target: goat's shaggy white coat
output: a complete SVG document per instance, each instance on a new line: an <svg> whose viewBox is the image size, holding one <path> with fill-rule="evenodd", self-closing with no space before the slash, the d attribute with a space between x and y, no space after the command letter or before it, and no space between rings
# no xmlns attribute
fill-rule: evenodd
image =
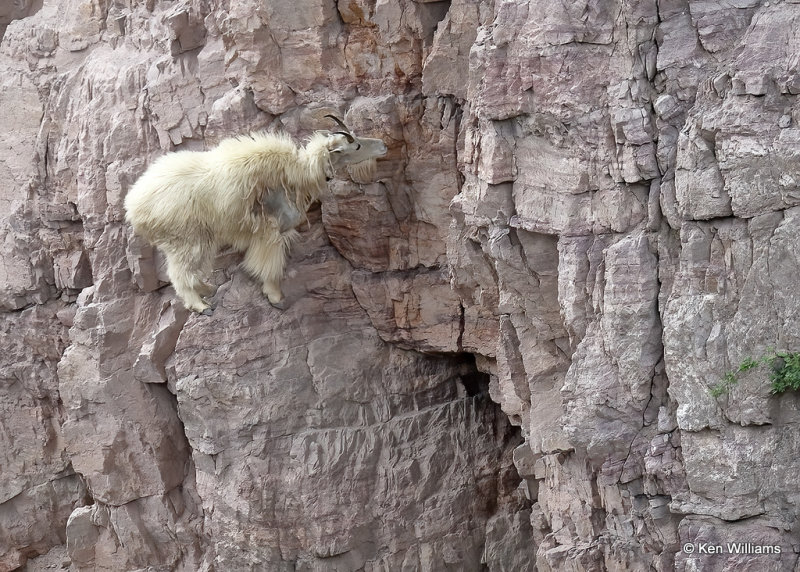
<svg viewBox="0 0 800 572"><path fill-rule="evenodd" d="M318 132L313 135L305 147L298 147L288 136L274 133L259 133L224 140L216 148L204 152L180 151L164 155L153 163L130 190L125 199L126 218L136 232L161 249L166 256L169 277L178 295L189 309L203 313L210 313L209 305L201 298L214 292L203 278L210 274L215 256L220 246L229 245L245 253L243 265L248 272L262 283L262 290L272 304L280 305L283 298L280 288L288 247L296 234L295 227L321 192L336 167L350 164L360 177L374 171L374 158L385 154L386 148L382 141L375 139L356 139L337 133Z"/></svg>

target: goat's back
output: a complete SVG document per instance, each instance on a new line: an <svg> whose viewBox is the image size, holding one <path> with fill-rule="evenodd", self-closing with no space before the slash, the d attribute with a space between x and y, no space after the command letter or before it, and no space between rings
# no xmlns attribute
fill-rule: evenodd
<svg viewBox="0 0 800 572"><path fill-rule="evenodd" d="M156 160L135 183L125 198L126 219L137 233L155 243L178 240L203 233L223 238L238 231L244 222L249 220L255 195L266 189L286 189L287 175L296 169L298 161L298 148L288 136L276 133L262 132L225 139L215 148L206 152L179 151L166 154Z"/></svg>
<svg viewBox="0 0 800 572"><path fill-rule="evenodd" d="M125 201L126 219L133 227L136 232L155 242L168 231L180 232L182 228L211 218L213 186L212 163L209 152L179 151L164 155L156 160L136 182L126 195Z"/></svg>

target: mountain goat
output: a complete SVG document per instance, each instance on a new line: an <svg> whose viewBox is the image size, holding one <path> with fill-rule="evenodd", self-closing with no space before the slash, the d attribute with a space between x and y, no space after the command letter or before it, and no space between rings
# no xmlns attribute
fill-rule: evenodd
<svg viewBox="0 0 800 572"><path fill-rule="evenodd" d="M335 132L315 132L304 147L299 147L285 134L262 132L223 140L216 148L205 152L181 151L166 154L154 162L131 188L125 199L126 219L137 233L162 250L166 257L168 274L177 294L188 309L209 315L213 311L203 299L215 290L202 279L210 273L215 256L221 246L229 245L245 253L243 264L247 271L262 284L262 292L275 307L282 308L283 295L279 286L285 267L288 248L309 206L318 199L325 184L339 167L350 166L355 176L362 178L374 174L376 158L386 155L387 147L381 139L355 137L340 119L328 115L343 129Z"/></svg>

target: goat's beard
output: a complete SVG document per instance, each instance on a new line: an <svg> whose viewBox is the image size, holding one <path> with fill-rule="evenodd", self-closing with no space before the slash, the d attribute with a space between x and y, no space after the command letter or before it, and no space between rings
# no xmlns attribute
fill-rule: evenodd
<svg viewBox="0 0 800 572"><path fill-rule="evenodd" d="M377 166L375 159L370 159L347 166L347 170L352 180L358 183L367 183L372 181L376 172Z"/></svg>

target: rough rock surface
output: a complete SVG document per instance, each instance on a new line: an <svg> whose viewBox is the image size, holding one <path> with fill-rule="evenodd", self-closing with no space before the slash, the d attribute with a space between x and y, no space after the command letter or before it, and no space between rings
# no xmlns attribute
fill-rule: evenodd
<svg viewBox="0 0 800 572"><path fill-rule="evenodd" d="M588 0L560 3L538 0L304 0L281 2L38 0L0 5L0 478L0 570L498 570L800 570L800 395L771 395L764 370L749 371L729 393L714 399L709 390L744 359L776 348L799 352L800 190L800 4L795 0ZM356 132L384 138L390 150L371 183L340 173L313 211L292 254L284 286L290 305L284 312L272 309L229 251L218 257L214 316L189 315L165 280L162 256L124 225L124 194L152 160L169 150L205 148L232 134L274 127L301 138L323 127L328 113L340 113ZM760 546L778 547L780 553L754 554Z"/></svg>

